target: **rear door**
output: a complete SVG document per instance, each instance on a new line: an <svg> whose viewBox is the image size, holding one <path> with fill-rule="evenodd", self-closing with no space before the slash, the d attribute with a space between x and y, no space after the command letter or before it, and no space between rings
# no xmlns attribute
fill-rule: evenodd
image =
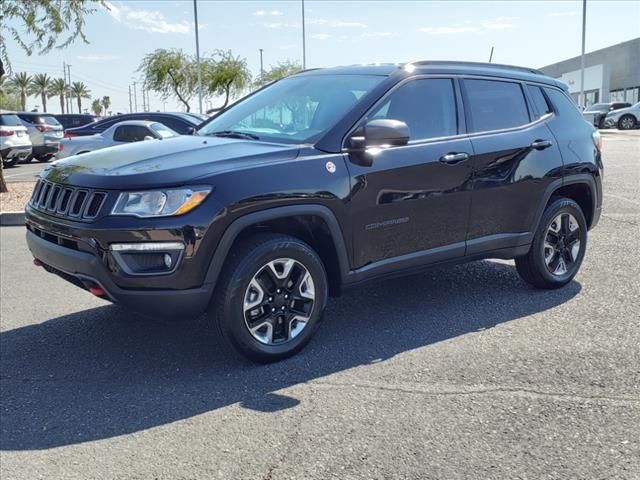
<svg viewBox="0 0 640 480"><path fill-rule="evenodd" d="M463 79L463 90L466 117L474 153L469 163L473 171L473 190L467 238L467 254L529 244L537 219L538 208L548 186L555 180L560 178L562 161L556 140L547 124L553 115L547 105L547 100L537 86L531 95L526 85L518 81L489 78L470 78ZM534 109L532 95L536 94L542 113Z"/></svg>

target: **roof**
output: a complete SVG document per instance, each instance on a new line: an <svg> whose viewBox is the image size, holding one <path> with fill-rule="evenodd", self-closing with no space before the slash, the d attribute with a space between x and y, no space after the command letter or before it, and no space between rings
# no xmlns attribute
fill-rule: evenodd
<svg viewBox="0 0 640 480"><path fill-rule="evenodd" d="M535 69L526 67L476 62L452 61L417 61L401 64L384 64L358 65L306 70L298 75L341 74L361 74L389 76L404 71L427 74L432 73L459 74L491 76L538 82L559 86L556 80Z"/></svg>
<svg viewBox="0 0 640 480"><path fill-rule="evenodd" d="M115 123L111 128L117 126L121 126L125 125L132 126L150 126L151 124L160 123L159 121L141 120L123 120L123 121Z"/></svg>

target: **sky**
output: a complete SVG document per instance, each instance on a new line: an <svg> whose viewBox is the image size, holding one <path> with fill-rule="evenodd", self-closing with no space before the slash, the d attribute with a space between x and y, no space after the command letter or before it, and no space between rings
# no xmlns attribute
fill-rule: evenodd
<svg viewBox="0 0 640 480"><path fill-rule="evenodd" d="M395 0L343 1L305 0L307 68L382 62L394 63L421 60L450 60L487 61L493 45L493 62L539 68L581 54L582 1L481 1L405 1ZM176 48L195 55L193 0L148 0L126 1L108 0L109 10L101 9L87 19L85 31L90 43L77 42L63 50L54 50L45 55L28 56L10 39L7 45L14 72L23 71L30 73L45 72L54 77L62 77L62 62L71 64L71 80L86 82L94 98L110 95L113 111L126 112L129 108L129 86L141 79L137 69L143 56L158 48ZM263 50L265 68L286 60L302 62L301 1L245 1L197 0L201 53L206 54L218 49L230 49L237 55L245 57L254 76L260 72L259 48ZM640 0L587 0L586 52L592 51L640 36ZM177 111L180 105L172 99L163 102L159 96L151 93L151 110ZM32 97L28 103L29 110L40 104L39 100ZM58 108L58 99L51 99L49 110ZM142 105L138 82L138 108ZM197 98L191 104L197 109Z"/></svg>

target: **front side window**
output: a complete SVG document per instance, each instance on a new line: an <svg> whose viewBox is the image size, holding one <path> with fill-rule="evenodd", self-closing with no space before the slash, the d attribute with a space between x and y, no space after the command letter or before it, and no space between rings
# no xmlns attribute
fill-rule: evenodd
<svg viewBox="0 0 640 480"><path fill-rule="evenodd" d="M154 123L150 125L150 127L160 138L167 138L177 136L179 135L173 130L160 123Z"/></svg>
<svg viewBox="0 0 640 480"><path fill-rule="evenodd" d="M368 120L381 119L392 119L401 121L407 124L410 134L410 140L421 140L457 135L457 114L454 87L451 79L417 79L404 84L394 91L368 116Z"/></svg>
<svg viewBox="0 0 640 480"><path fill-rule="evenodd" d="M479 132L497 130L521 126L529 123L529 115L524 95L519 83L503 81L466 79L464 82L467 94L467 107L471 115L473 132Z"/></svg>
<svg viewBox="0 0 640 480"><path fill-rule="evenodd" d="M333 126L350 110L358 103L359 99L383 80L385 76L367 75L337 75L320 74L312 75L295 76L278 81L222 112L197 131L201 135L212 135L218 132L232 131L253 135L261 139L286 143L309 143L314 141Z"/></svg>

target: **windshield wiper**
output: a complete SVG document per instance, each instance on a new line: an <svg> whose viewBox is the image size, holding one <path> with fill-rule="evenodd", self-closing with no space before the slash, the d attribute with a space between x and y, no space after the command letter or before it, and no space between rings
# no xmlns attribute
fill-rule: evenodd
<svg viewBox="0 0 640 480"><path fill-rule="evenodd" d="M229 130L224 130L222 131L211 132L206 134L208 136L212 136L234 138L259 140L259 136L254 134L245 132Z"/></svg>

